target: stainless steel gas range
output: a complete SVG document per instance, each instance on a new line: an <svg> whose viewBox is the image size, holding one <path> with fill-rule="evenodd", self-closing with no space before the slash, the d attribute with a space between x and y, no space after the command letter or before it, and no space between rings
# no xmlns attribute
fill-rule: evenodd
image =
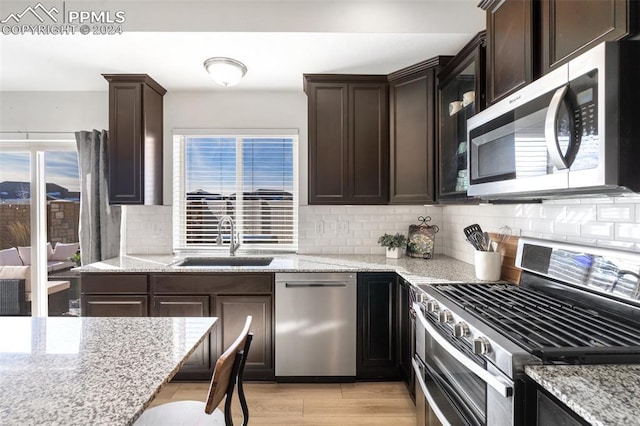
<svg viewBox="0 0 640 426"><path fill-rule="evenodd" d="M640 254L521 237L515 265L523 269L520 285L502 284L437 284L421 287L423 291L412 305L416 315L416 351L412 362L416 375L416 403L418 407L418 424L485 425L520 425L531 408L525 391L524 366L528 364L640 363Z"/></svg>

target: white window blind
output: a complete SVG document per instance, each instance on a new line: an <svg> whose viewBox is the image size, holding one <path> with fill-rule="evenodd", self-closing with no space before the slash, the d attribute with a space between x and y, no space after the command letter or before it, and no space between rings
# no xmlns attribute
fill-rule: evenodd
<svg viewBox="0 0 640 426"><path fill-rule="evenodd" d="M222 216L229 216L233 219L239 240L244 248L293 251L297 250L298 233L297 226L298 195L297 186L297 134L222 134L214 132L210 134L174 134L174 250L202 249L217 246L218 224ZM230 240L230 226L226 222L220 232L225 249Z"/></svg>

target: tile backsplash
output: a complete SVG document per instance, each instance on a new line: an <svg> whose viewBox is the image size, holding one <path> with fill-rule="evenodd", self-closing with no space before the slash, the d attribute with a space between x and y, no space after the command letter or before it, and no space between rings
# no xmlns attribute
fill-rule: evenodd
<svg viewBox="0 0 640 426"><path fill-rule="evenodd" d="M640 194L632 196L551 200L536 204L513 204L501 205L487 204L468 206L444 206L442 229L442 253L469 263L473 263L473 247L465 241L462 228L473 223L479 223L484 231L495 232L504 225L510 226L514 231L514 235L534 237L625 250L640 251Z"/></svg>
<svg viewBox="0 0 640 426"><path fill-rule="evenodd" d="M398 232L407 235L409 225L419 223L418 216L428 216L432 218L430 224L435 224L442 230L442 207L434 206L357 206L300 206L299 213L299 254L385 254L385 248L380 246L377 241L380 236L385 233L394 234ZM435 253L442 253L441 233L436 234Z"/></svg>
<svg viewBox="0 0 640 426"><path fill-rule="evenodd" d="M378 237L384 233L408 232L408 225L418 222L418 216L432 216L431 224L439 225L440 231L436 236L435 252L444 254L469 263L473 263L473 247L465 241L462 230L467 225L478 222L485 231L495 232L504 225L510 226L516 235L526 236L627 250L640 251L640 195L626 197L569 199L547 201L536 204L501 204L429 206L299 206L299 254L383 254L385 249L377 244ZM172 206L125 206L123 218L123 254L164 254L172 252Z"/></svg>
<svg viewBox="0 0 640 426"><path fill-rule="evenodd" d="M140 205L138 206L123 206L122 212L122 231L121 254L168 254L172 253L172 206L160 206Z"/></svg>

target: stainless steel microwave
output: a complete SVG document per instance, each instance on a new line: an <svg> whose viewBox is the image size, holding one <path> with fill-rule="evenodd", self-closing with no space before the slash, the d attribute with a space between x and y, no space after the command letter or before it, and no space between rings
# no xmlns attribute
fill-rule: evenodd
<svg viewBox="0 0 640 426"><path fill-rule="evenodd" d="M640 191L640 41L620 41L603 43L530 84L471 118L468 122L468 144L467 148L469 181L468 194L487 199L562 197L572 195L607 194Z"/></svg>

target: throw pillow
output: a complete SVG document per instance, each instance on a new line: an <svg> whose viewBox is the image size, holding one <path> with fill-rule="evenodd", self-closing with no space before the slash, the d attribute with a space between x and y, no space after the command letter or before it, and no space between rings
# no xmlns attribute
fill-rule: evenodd
<svg viewBox="0 0 640 426"><path fill-rule="evenodd" d="M25 247L18 247L18 251L23 264L26 265L31 265L31 248L32 247L29 246Z"/></svg>
<svg viewBox="0 0 640 426"><path fill-rule="evenodd" d="M0 250L0 265L22 266L23 264L21 259L17 248L13 247L4 250Z"/></svg>
<svg viewBox="0 0 640 426"><path fill-rule="evenodd" d="M29 246L27 247L18 247L18 251L24 265L32 265L31 258L31 247ZM52 246L50 242L48 242L46 248L47 260L51 260L52 254L53 256L53 251Z"/></svg>
<svg viewBox="0 0 640 426"><path fill-rule="evenodd" d="M51 255L51 260L64 261L68 260L72 256L78 251L79 247L79 243L69 243L67 244L58 242L55 246L52 256Z"/></svg>

